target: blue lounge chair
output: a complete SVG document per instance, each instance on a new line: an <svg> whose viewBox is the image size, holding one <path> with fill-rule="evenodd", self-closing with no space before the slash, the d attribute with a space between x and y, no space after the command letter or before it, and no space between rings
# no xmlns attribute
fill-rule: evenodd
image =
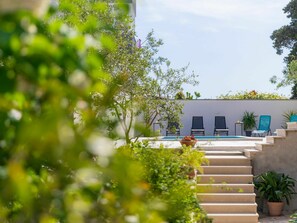
<svg viewBox="0 0 297 223"><path fill-rule="evenodd" d="M205 131L203 123L203 117L201 116L193 116L192 118L192 122L191 135L205 135Z"/></svg>
<svg viewBox="0 0 297 223"><path fill-rule="evenodd" d="M214 135L217 135L221 133L225 133L228 136L229 129L227 128L226 123L225 116L215 116L215 122Z"/></svg>
<svg viewBox="0 0 297 223"><path fill-rule="evenodd" d="M271 116L269 115L260 115L259 121L259 125L257 130L253 130L252 132L252 136L264 136L270 134L271 134L270 123L271 125Z"/></svg>
<svg viewBox="0 0 297 223"><path fill-rule="evenodd" d="M297 115L295 114L294 114L290 116L290 122L297 122Z"/></svg>
<svg viewBox="0 0 297 223"><path fill-rule="evenodd" d="M172 122L168 121L168 125L166 129L166 136L171 135L181 136L180 135L180 130L179 123L175 122Z"/></svg>

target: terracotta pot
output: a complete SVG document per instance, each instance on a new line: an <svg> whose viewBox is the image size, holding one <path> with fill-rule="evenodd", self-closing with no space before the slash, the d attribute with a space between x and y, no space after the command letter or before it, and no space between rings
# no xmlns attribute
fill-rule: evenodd
<svg viewBox="0 0 297 223"><path fill-rule="evenodd" d="M268 207L270 216L279 216L283 213L282 212L284 206L284 202L267 202Z"/></svg>
<svg viewBox="0 0 297 223"><path fill-rule="evenodd" d="M187 140L182 140L180 141L181 145L191 146L194 147L197 141L198 140L185 141Z"/></svg>
<svg viewBox="0 0 297 223"><path fill-rule="evenodd" d="M20 10L25 10L32 11L35 15L39 16L43 15L46 11L50 2L50 0L0 0L0 13L4 13L13 12Z"/></svg>
<svg viewBox="0 0 297 223"><path fill-rule="evenodd" d="M197 175L197 170L195 169L191 170L187 175L188 175L188 179L195 179Z"/></svg>

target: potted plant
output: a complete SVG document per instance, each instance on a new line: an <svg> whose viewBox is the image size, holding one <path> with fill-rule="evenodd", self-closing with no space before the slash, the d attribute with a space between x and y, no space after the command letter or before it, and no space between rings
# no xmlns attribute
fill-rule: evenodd
<svg viewBox="0 0 297 223"><path fill-rule="evenodd" d="M244 129L246 133L246 136L251 136L252 130L256 125L256 117L254 112L251 112L245 111L243 117L242 116L242 121L244 125Z"/></svg>
<svg viewBox="0 0 297 223"><path fill-rule="evenodd" d="M197 139L193 136L195 135L190 135L192 136L184 136L180 141L181 145L191 146L194 147L197 141Z"/></svg>
<svg viewBox="0 0 297 223"><path fill-rule="evenodd" d="M277 173L273 171L269 171L256 176L254 181L255 187L259 193L260 197L266 199L270 216L277 216L281 215L284 204L284 200L286 200L286 203L289 204L289 202L292 197L292 195L296 194L295 189L294 190L296 180L282 173Z"/></svg>

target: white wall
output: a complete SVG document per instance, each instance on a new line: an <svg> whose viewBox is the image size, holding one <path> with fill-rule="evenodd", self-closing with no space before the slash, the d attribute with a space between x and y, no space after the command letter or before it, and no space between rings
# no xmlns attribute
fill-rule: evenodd
<svg viewBox="0 0 297 223"><path fill-rule="evenodd" d="M291 110L297 110L297 100L223 100L215 99L207 100L200 99L196 100L180 100L184 105L183 115L181 117L181 121L183 124L183 128L181 128L181 135L186 135L190 134L191 127L192 121L192 116L203 116L204 120L205 134L208 135L213 135L214 125L214 116L225 116L226 118L227 127L229 128L229 135L234 135L234 125L237 120L241 120L243 115L244 111L255 112L256 115L271 115L272 118L271 123L271 129L273 133L277 128L280 128L283 124L283 114ZM165 129L162 130L162 135L165 135ZM239 125L237 128L237 134L239 134Z"/></svg>

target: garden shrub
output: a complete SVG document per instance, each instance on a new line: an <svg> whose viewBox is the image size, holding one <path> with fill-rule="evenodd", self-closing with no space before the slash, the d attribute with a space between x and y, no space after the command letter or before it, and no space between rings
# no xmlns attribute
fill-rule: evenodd
<svg viewBox="0 0 297 223"><path fill-rule="evenodd" d="M207 162L203 153L188 147L183 147L182 150L167 149L163 148L157 149L150 149L146 143L133 143L130 149L132 156L142 164L144 169L143 174L144 179L148 184L150 189L148 193L149 200L159 200L164 207L164 209L161 213L167 222L211 222L207 218L205 212L201 210L196 195L198 191L195 180L189 180L188 173L194 169L200 169L202 164Z"/></svg>
<svg viewBox="0 0 297 223"><path fill-rule="evenodd" d="M195 190L188 188L183 175L179 175L183 180L175 176L176 182L171 181L175 188L164 181L169 177L159 172L162 177L156 181L156 189L151 188L153 180L144 180L144 175L149 179L149 174L144 157L151 158L150 151L137 153L133 156L129 153L113 150L114 142L106 136L105 130L108 126L104 118L108 116L108 109L113 102L112 97L119 89L119 85L124 80L113 77L101 69L104 63L105 53L113 48L111 43L106 46L95 39L90 40L90 36L79 30L68 26L60 20L47 16L39 19L27 12L17 12L9 14L0 14L0 184L0 222L39 222L43 223L62 222L80 223L113 222L141 222L158 223L167 220L178 222L190 222L189 213L193 211L195 215L204 216L200 211L198 203L194 195ZM169 159L181 163L173 154L160 159L171 168L174 174L179 174L177 164L170 164ZM98 109L94 113L91 92L96 92L99 96L97 101ZM79 125L74 124L75 113L80 113L81 120ZM171 207L178 212L171 217L167 207ZM158 193L162 202L158 202L157 189L166 188ZM181 199L182 209L177 208L178 199ZM90 21L86 21L87 26L95 20ZM99 44L104 49L98 50ZM100 26L104 27L104 20ZM151 163L157 167L158 163ZM162 165L160 170L164 170ZM165 208L160 204L165 204Z"/></svg>
<svg viewBox="0 0 297 223"><path fill-rule="evenodd" d="M288 99L288 98L282 95L280 95L276 93L266 93L258 92L254 90L250 91L247 91L239 92L232 94L228 93L228 94L218 96L217 98L220 99L231 99L248 100L262 100L281 99Z"/></svg>

